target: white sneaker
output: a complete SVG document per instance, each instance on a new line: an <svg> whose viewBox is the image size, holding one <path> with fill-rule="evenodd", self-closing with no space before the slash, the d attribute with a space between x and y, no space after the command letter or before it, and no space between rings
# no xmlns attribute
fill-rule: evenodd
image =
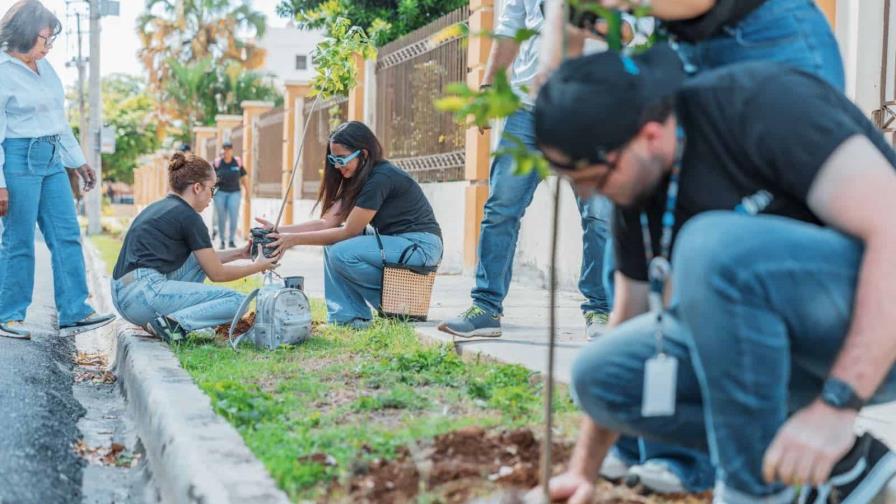
<svg viewBox="0 0 896 504"><path fill-rule="evenodd" d="M637 478L637 482L641 484L646 488L654 492L662 494L675 493L686 493L687 491L679 477L664 464L656 461L649 461L640 465L632 466L629 471L629 475L632 479Z"/></svg>
<svg viewBox="0 0 896 504"><path fill-rule="evenodd" d="M613 481L620 480L628 475L630 468L624 461L612 452L608 453L603 462L600 471L600 476L607 480Z"/></svg>

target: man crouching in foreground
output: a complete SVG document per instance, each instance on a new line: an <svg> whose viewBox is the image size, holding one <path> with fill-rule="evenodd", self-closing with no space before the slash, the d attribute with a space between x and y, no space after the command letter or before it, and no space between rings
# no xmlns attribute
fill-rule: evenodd
<svg viewBox="0 0 896 504"><path fill-rule="evenodd" d="M572 392L587 415L568 471L550 481L553 498L589 503L603 455L621 433L708 451L717 472L715 503L792 503L795 491L790 485L801 485L800 503L868 504L896 472L896 456L881 442L867 434L857 439L854 430L858 410L866 404L896 400L896 308L896 225L896 154L858 108L832 87L812 75L777 64L760 62L734 65L685 81L677 55L664 44L634 58L612 52L567 61L543 86L535 106L536 140L555 171L570 180L580 195L598 191L616 203L613 228L618 266L615 302L609 333L585 348L573 367Z"/></svg>

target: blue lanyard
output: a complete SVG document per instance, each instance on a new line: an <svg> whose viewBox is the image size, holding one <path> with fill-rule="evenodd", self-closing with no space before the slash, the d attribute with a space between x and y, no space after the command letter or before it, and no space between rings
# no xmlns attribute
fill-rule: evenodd
<svg viewBox="0 0 896 504"><path fill-rule="evenodd" d="M667 190L665 210L662 216L662 229L659 255L654 255L648 217L645 211L640 212L640 220L643 241L648 268L648 278L650 286L649 301L650 311L655 314L657 322L656 332L657 348L657 354L662 354L662 329L663 295L666 282L671 274L670 254L673 230L675 223L675 212L679 187L679 181L681 166L686 144L686 136L684 130L679 126L676 131L677 142L675 160L672 169Z"/></svg>

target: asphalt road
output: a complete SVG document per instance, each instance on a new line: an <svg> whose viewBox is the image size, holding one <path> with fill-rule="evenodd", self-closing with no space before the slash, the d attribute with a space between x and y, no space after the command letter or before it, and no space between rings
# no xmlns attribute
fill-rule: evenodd
<svg viewBox="0 0 896 504"><path fill-rule="evenodd" d="M19 341L0 337L0 504L57 504L80 503L83 462L71 449L78 437L77 421L85 412L72 395L72 358L74 347L72 339L59 338L54 328L56 323L49 253L42 244L37 244L37 267L33 300L26 322L34 332L33 341Z"/></svg>

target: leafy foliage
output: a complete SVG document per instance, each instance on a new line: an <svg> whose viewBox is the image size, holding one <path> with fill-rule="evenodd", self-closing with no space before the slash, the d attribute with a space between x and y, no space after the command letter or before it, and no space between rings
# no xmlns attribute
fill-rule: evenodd
<svg viewBox="0 0 896 504"><path fill-rule="evenodd" d="M274 101L276 106L282 103L282 95L265 75L257 72L243 70L238 64L233 63L224 68L213 68L211 57L192 64L184 63L174 60L169 61L171 74L163 90L163 100L174 105L179 112L180 117L173 125L180 127L172 133L182 141L188 141L192 134L191 129L195 124L213 125L217 114L241 114L240 104L244 101L251 100Z"/></svg>
<svg viewBox="0 0 896 504"><path fill-rule="evenodd" d="M103 77L101 84L104 121L106 125L114 127L116 131L116 153L102 155L104 180L133 182L133 173L139 157L157 150L160 146L160 128L158 119L155 113L155 102L146 91L145 83L138 77L122 74L114 74ZM76 111L71 118L73 129L78 132L79 115ZM75 90L69 90L69 99L75 100Z"/></svg>
<svg viewBox="0 0 896 504"><path fill-rule="evenodd" d="M366 33L361 27L353 26L349 19L342 17L338 17L327 21L327 36L316 47L313 55L316 69L316 74L312 81L312 94L319 94L325 98L346 95L357 82L357 70L355 66L356 55L366 58L375 58L376 51Z"/></svg>
<svg viewBox="0 0 896 504"><path fill-rule="evenodd" d="M381 46L427 24L435 19L456 9L468 4L468 0L307 0L281 0L277 11L280 16L296 19L302 27L330 29L327 21L341 17L350 19L352 25L360 27L368 34L376 46Z"/></svg>
<svg viewBox="0 0 896 504"><path fill-rule="evenodd" d="M209 124L216 114L234 106L239 107L239 101L220 104L216 95L238 99L263 99L271 94L268 86L264 85L264 76L251 74L243 80L251 91L240 97L238 93L228 93L228 85L240 72L259 68L265 60L265 51L255 44L254 39L263 36L266 28L265 16L252 8L249 0L146 0L146 9L138 19L137 30L142 46L139 55L147 72L149 90L156 100L159 117L167 127L173 125L181 139L187 139L194 123Z"/></svg>

